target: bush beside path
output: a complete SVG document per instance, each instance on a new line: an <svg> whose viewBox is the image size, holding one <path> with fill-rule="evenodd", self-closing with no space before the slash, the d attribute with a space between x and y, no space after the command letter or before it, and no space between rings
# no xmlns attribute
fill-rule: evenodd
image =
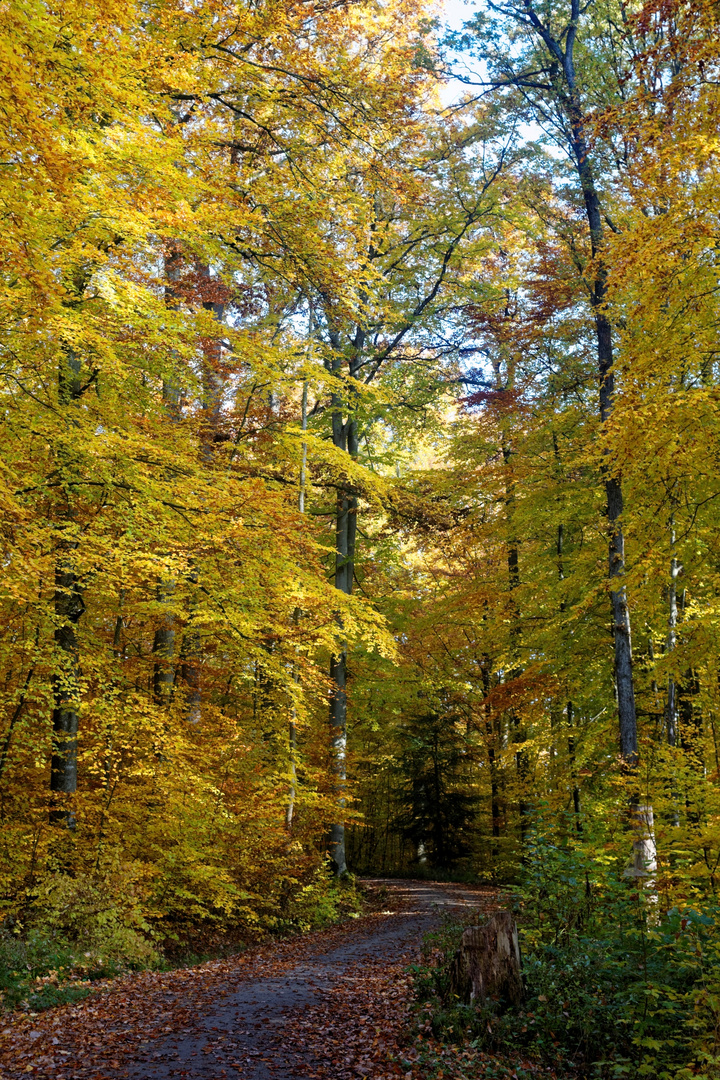
<svg viewBox="0 0 720 1080"><path fill-rule="evenodd" d="M232 1076L248 1080L345 1080L428 1076L417 1046L407 1039L415 1001L408 966L418 959L423 934L439 925L445 912L466 918L497 905L493 890L484 887L427 882L377 879L367 883L381 909L328 929L254 949L232 958L207 962L189 969L135 974L103 983L85 1001L36 1014L13 1014L5 1023L0 1061L2 1080L33 1076L49 1080L166 1080L172 1078L215 1080Z"/></svg>

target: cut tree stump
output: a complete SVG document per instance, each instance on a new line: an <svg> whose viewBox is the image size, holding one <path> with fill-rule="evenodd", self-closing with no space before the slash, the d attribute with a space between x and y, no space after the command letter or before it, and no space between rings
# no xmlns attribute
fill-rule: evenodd
<svg viewBox="0 0 720 1080"><path fill-rule="evenodd" d="M450 992L462 1001L472 1003L493 999L507 1005L517 1005L523 1000L523 988L517 926L511 914L507 912L497 912L484 926L467 928L463 933L460 946L455 955L451 971Z"/></svg>

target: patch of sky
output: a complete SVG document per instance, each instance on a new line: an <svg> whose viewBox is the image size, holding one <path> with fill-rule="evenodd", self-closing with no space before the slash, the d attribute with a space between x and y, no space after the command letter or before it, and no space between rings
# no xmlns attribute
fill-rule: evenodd
<svg viewBox="0 0 720 1080"><path fill-rule="evenodd" d="M457 76L448 78L440 92L440 99L444 107L448 108L458 103L469 94L478 94L483 90L481 85L487 77L487 69L481 58L471 56L467 53L448 49L447 56L450 68ZM480 6L477 0L442 0L438 15L441 25L441 32L462 32L464 27L473 19ZM519 133L522 139L527 142L542 142L551 154L556 153L556 148L548 144L546 133L537 123L525 123L520 126Z"/></svg>

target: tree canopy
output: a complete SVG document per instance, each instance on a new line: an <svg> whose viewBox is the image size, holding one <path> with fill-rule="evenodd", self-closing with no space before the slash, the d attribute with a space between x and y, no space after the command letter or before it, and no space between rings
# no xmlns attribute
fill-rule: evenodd
<svg viewBox="0 0 720 1080"><path fill-rule="evenodd" d="M702 0L477 2L461 31L448 32L437 7L398 0L125 3L13 0L1 8L0 196L4 225L0 287L2 581L0 588L0 888L7 931L66 917L70 937L88 895L105 897L117 937L95 943L119 962L143 962L194 926L246 935L306 927L335 904L331 872L464 875L511 886L525 880L542 843L613 875L661 912L713 905L720 863L719 749L720 299L718 294L719 70L717 7Z"/></svg>

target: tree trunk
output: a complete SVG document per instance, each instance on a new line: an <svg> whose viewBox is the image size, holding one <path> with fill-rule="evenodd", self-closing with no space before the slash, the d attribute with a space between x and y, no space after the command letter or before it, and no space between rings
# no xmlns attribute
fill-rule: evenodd
<svg viewBox="0 0 720 1080"><path fill-rule="evenodd" d="M657 869L657 858L654 831L654 821L652 805L632 804L630 814L630 821L633 832L633 859L631 867L625 871L625 876L647 882L652 887Z"/></svg>
<svg viewBox="0 0 720 1080"><path fill-rule="evenodd" d="M499 798L500 794L496 748L499 732L488 709L487 700L490 690L490 672L491 662L490 657L486 655L481 665L481 674L485 703L483 707L485 714L485 731L491 791L491 825L492 845L491 850L494 863L496 864L499 856L499 840L501 833L501 811Z"/></svg>
<svg viewBox="0 0 720 1080"><path fill-rule="evenodd" d="M675 651L677 639L678 606L677 599L677 581L681 568L674 553L676 539L675 534L674 524L672 520L670 526L671 549L673 553L670 563L670 580L668 590L668 629L666 641L666 652L669 656ZM665 710L665 721L668 744L674 747L678 745L678 688L672 671L668 678L668 686Z"/></svg>
<svg viewBox="0 0 720 1080"><path fill-rule="evenodd" d="M602 259L604 240L600 203L596 189L575 78L572 49L575 33L568 35L564 67L569 96L568 110L572 133L572 148L584 200L593 257L596 267L591 296L596 331L600 414L603 425L609 424L614 408L614 388L612 328L606 312L607 292L607 271ZM609 529L608 572L613 623L614 669L618 712L621 756L630 767L637 765L638 749L630 618L626 587L624 583L625 567L624 536L621 521L624 505L621 482L606 463L603 467Z"/></svg>
<svg viewBox="0 0 720 1080"><path fill-rule="evenodd" d="M347 741L346 650L343 649L331 659L330 674L333 685L330 706L330 742L332 789L336 804L340 811L344 810L346 803L345 793L347 776L346 767ZM330 854L335 872L338 876L347 872L345 845L345 821L339 820L330 825Z"/></svg>
<svg viewBox="0 0 720 1080"><path fill-rule="evenodd" d="M520 584L519 569L519 551L514 522L516 495L515 484L511 468L512 446L509 438L503 435L502 447L503 461L505 468L505 489L504 496L506 515L506 526L508 531L507 554L507 562L509 589L512 594ZM527 751L522 747L516 751L515 755L521 847L525 848L530 822L530 806L526 800L527 781L529 773L529 763ZM516 742L525 743L525 733L521 718L513 708L508 715L509 724ZM512 651L516 657L521 633L517 603L512 601L513 619L510 631L510 639L514 644ZM515 371L515 360L508 362L507 390L514 389ZM523 671L519 666L515 666L509 673L510 680L518 678ZM496 382L498 389L502 389L499 362L495 366Z"/></svg>
<svg viewBox="0 0 720 1080"><path fill-rule="evenodd" d="M175 620L171 607L172 598L175 590L175 584L171 581L161 581L157 587L157 599L164 606L160 624L155 630L153 644L154 665L153 670L153 698L158 705L166 705L171 701L174 682Z"/></svg>
<svg viewBox="0 0 720 1080"><path fill-rule="evenodd" d="M579 787L577 782L575 737L573 733L574 724L573 722L574 712L572 702L568 700L566 709L568 732L568 754L570 765L572 788L573 811L574 815L575 827L577 833L582 833L580 793Z"/></svg>
<svg viewBox="0 0 720 1080"><path fill-rule="evenodd" d="M330 675L332 687L330 702L330 745L332 790L337 807L342 811L346 807L347 709L347 648L344 643L330 661ZM351 500L345 492L340 492L338 496L336 518L336 556L335 587L349 595L352 590L353 563L351 557L351 531L350 526ZM341 819L330 826L330 852L336 875L347 873L345 846L345 826Z"/></svg>
<svg viewBox="0 0 720 1080"><path fill-rule="evenodd" d="M220 423L225 384L222 370L223 346L218 335L202 339L202 394L199 439L199 452L202 465L212 467L216 447L221 438ZM194 596L190 602L188 624L182 639L180 672L184 691L184 712L188 722L198 724L202 717L202 702L201 679L202 657L201 638L196 626L197 601ZM198 261L195 267L200 283L200 291L203 309L212 313L218 327L223 323L226 309L224 285L212 277L209 266ZM198 574L192 566L188 575L191 586L197 586Z"/></svg>
<svg viewBox="0 0 720 1080"><path fill-rule="evenodd" d="M70 448L62 447L59 452L58 466L62 479L63 502L60 509L59 540L56 558L54 595L56 670L52 678L53 700L53 739L50 783L51 799L50 822L73 830L76 824L71 797L77 790L77 743L79 724L80 690L80 664L77 626L85 608L74 558L77 547L72 481L75 469ZM58 375L59 405L68 410L78 401L82 393L80 376L81 364L70 349L62 353Z"/></svg>
<svg viewBox="0 0 720 1080"><path fill-rule="evenodd" d="M74 570L72 556L77 544L64 541L56 564L54 608L58 624L54 632L54 639L58 652L59 670L53 675L53 746L50 787L53 796L50 821L71 829L75 828L75 817L70 798L77 790L77 742L79 723L79 649L77 635L77 626L85 608L77 576Z"/></svg>
<svg viewBox="0 0 720 1080"><path fill-rule="evenodd" d="M297 789L297 739L296 712L294 704L288 726L288 745L290 784L285 819L286 828L290 832L292 828ZM298 496L298 509L301 516L305 511L305 497L307 462L307 442L303 441L301 445L301 461ZM301 404L301 429L304 434L307 429L308 381L304 381L303 386ZM295 625L299 623L301 613L299 608L295 608L294 617ZM294 683L298 684L300 677L296 664L293 676ZM312 316L310 322L310 334L313 330Z"/></svg>
<svg viewBox="0 0 720 1080"><path fill-rule="evenodd" d="M522 1002L524 994L517 926L510 912L497 912L483 927L470 927L463 932L460 946L455 955L450 976L450 991L453 996L467 1003L484 1003L489 999L505 1005L517 1006Z"/></svg>
<svg viewBox="0 0 720 1080"><path fill-rule="evenodd" d="M330 698L330 749L332 790L336 804L341 812L346 808L347 710L347 644L339 641L339 647L330 662L330 676L332 687ZM337 494L335 521L335 588L349 597L353 590L358 501L351 491L340 489ZM338 391L331 396L333 445L356 459L358 452L358 434L357 423L350 411L347 421L343 421L343 408L349 406ZM345 845L345 826L340 814L330 828L330 853L335 871L338 876L347 872ZM341 360L339 349L339 339L332 335L335 351L331 371L339 376ZM358 330L355 340L356 353L359 357L363 342L362 332ZM339 637L342 638L342 621L338 618ZM350 376L356 375L356 367L351 363Z"/></svg>
<svg viewBox="0 0 720 1080"><path fill-rule="evenodd" d="M525 0L522 20L528 19L550 56L556 105L566 118L568 144L582 192L594 266L590 287L590 298L595 323L600 415L603 425L607 426L612 416L614 405L614 385L612 327L606 311L608 272L603 260L604 238L603 221L586 132L586 125L574 63L574 51L581 15L581 0L571 0L569 22L561 38L554 38L529 1ZM624 763L633 770L638 760L637 724L634 691L631 631L627 593L624 581L625 567L624 537L622 528L623 498L621 482L606 460L602 469L605 488L609 532L608 563L614 646L614 670L619 724L620 750Z"/></svg>
<svg viewBox="0 0 720 1080"><path fill-rule="evenodd" d="M176 628L171 605L176 583L170 580L161 580L156 587L156 596L163 609L160 624L154 632L152 651L155 658L153 668L153 699L158 704L168 704L171 699L175 678L174 663ZM166 277L165 296L166 305L172 310L176 310L178 305L177 294L173 286L180 279L183 269L183 257L178 245L173 245L165 258L165 273ZM163 379L162 394L163 404L168 415L172 420L179 421L181 406L181 389L176 377Z"/></svg>

